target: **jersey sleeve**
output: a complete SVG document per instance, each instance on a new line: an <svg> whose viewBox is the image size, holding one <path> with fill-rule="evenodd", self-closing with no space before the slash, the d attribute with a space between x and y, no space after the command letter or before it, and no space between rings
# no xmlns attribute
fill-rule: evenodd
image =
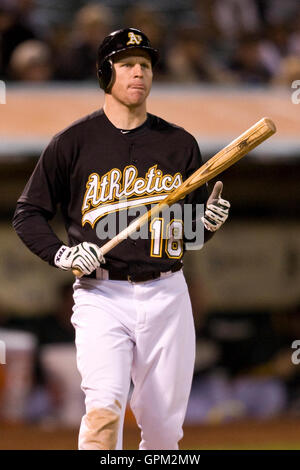
<svg viewBox="0 0 300 470"><path fill-rule="evenodd" d="M18 201L19 202L24 202L40 208L48 212L52 218L55 214L58 203L61 203L67 196L67 186L68 168L63 154L60 149L59 141L58 137L54 137L44 151L41 156L37 164Z"/></svg>
<svg viewBox="0 0 300 470"><path fill-rule="evenodd" d="M64 243L56 236L48 222L50 215L47 211L27 203L18 202L14 215L12 223L17 234L26 246L35 254L45 261L54 266L54 258L56 253Z"/></svg>
<svg viewBox="0 0 300 470"><path fill-rule="evenodd" d="M63 243L55 234L48 222L53 218L56 212L58 204L64 202L68 196L67 191L68 186L66 183L68 175L68 169L64 156L60 151L58 139L54 137L49 144L41 156L18 201L16 210L13 219L13 226L16 232L25 244L32 252L51 265L54 265L54 255Z"/></svg>

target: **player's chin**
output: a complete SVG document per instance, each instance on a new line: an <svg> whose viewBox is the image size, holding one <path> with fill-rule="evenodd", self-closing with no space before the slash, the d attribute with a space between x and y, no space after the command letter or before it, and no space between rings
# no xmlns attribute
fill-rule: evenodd
<svg viewBox="0 0 300 470"><path fill-rule="evenodd" d="M142 104L145 100L147 97L149 93L145 88L133 88L129 90L128 97L129 101L133 104Z"/></svg>

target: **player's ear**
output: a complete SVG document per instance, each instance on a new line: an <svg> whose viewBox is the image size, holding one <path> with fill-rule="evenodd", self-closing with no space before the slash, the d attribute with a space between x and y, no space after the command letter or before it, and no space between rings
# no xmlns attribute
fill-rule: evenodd
<svg viewBox="0 0 300 470"><path fill-rule="evenodd" d="M116 79L116 75L115 66L113 60L109 59L110 69L110 75L111 77L108 85L105 91L105 93L110 94L111 92L112 87L114 84Z"/></svg>
<svg viewBox="0 0 300 470"><path fill-rule="evenodd" d="M104 93L109 93L112 85L115 80L115 73L112 60L110 59L109 59L105 61L99 67L97 63L97 74L99 82L100 88L101 88L106 92Z"/></svg>

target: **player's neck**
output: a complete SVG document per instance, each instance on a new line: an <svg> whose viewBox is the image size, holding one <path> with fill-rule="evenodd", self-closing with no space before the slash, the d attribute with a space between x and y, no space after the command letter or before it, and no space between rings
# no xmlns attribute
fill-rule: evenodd
<svg viewBox="0 0 300 470"><path fill-rule="evenodd" d="M106 97L105 102L103 108L105 113L107 117L114 126L120 129L133 129L140 126L146 121L147 117L146 105L144 102L141 106L135 107L128 107L122 104L110 99L110 97Z"/></svg>

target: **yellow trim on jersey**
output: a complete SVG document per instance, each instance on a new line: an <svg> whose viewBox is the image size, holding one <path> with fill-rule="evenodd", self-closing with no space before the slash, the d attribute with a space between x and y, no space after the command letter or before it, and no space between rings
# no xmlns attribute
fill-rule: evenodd
<svg viewBox="0 0 300 470"><path fill-rule="evenodd" d="M140 197L128 200L127 198L122 199L116 202L108 204L103 204L83 214L82 219L82 227L87 223L89 223L93 229L97 221L110 213L117 212L121 210L125 210L131 207L137 207L159 202L166 198L169 194L162 194L158 195L144 197Z"/></svg>

